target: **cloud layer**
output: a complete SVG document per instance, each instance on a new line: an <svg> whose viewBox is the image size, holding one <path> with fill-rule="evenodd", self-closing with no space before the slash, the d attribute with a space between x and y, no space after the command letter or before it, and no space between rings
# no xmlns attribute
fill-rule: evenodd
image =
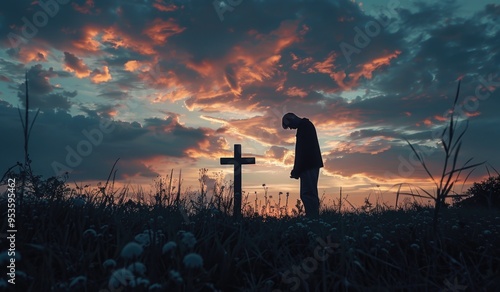
<svg viewBox="0 0 500 292"><path fill-rule="evenodd" d="M281 130L281 115L292 111L315 122L319 134L327 176L343 179L362 177L372 183L406 181L424 184L427 175L417 164L404 138L422 150L432 170L438 170L442 162L442 151L436 136L447 122L459 79L462 84L457 115L470 123L462 149L462 162L473 156L478 161L485 160L498 169L500 165L495 145L499 142L498 114L500 77L499 72L500 54L498 50L500 6L496 3L477 8L479 12L463 17L455 13L461 6L459 1L405 3L392 0L375 10L365 10L363 4L351 1L288 1L286 5L278 1L244 1L229 10L226 2L216 9L213 2L200 0L152 1L19 1L1 5L0 22L0 92L1 131L11 139L0 157L0 165L11 165L22 158L20 128L16 106L25 106L25 71L29 79L30 107L41 111L34 129L31 149L38 168L45 175L54 175L54 161L67 165L68 148L83 150L89 139L85 134L99 129L99 123L111 119L112 128L78 165L70 169L77 180L104 179L116 158L121 157L120 178L157 176L162 170L155 161L168 161L173 166L207 167L201 162L212 161L216 166L220 156L231 155L233 142L248 145L260 163L287 174L293 162L294 133ZM480 178L485 171L477 171L472 178Z"/></svg>

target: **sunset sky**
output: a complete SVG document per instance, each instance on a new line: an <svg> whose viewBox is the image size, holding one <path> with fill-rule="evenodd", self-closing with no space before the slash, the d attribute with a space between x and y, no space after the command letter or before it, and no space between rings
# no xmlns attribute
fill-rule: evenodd
<svg viewBox="0 0 500 292"><path fill-rule="evenodd" d="M117 157L117 182L148 188L156 177L182 170L183 188L198 189L198 169L207 167L209 176L223 170L226 181L232 180L232 167L219 165L219 157L232 157L234 144L241 144L244 156L256 157L256 165L243 166L243 190L249 192L251 202L255 192L263 193L262 184L266 184L271 195L289 191L293 200L298 197L299 181L288 178L293 164L295 131L281 129L281 116L289 111L308 118L316 125L325 166L320 173L319 190L328 200L338 197L339 187L357 203L369 194L383 194L384 201L393 202L396 183L409 183L433 191L427 175L415 160L405 138L422 150L427 163L436 175L443 162L443 153L435 134L445 125L460 79L462 84L457 115L470 123L461 149L460 164L471 158L500 170L500 89L500 6L497 1L360 1L172 0L77 0L55 0L33 1L1 1L0 8L0 133L2 137L0 164L2 173L18 161L23 161L23 140L18 108L25 108L25 71L29 79L30 109L41 109L31 136L30 149L34 172L50 178L62 169L71 171L68 182L95 183L105 181ZM468 182L479 181L487 175L486 166L481 166L469 177ZM81 161L67 161L68 151L81 151ZM454 191L462 191L461 181Z"/></svg>

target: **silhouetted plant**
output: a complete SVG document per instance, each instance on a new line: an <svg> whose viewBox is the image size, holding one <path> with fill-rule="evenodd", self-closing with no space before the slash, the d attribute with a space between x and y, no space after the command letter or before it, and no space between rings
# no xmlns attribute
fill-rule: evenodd
<svg viewBox="0 0 500 292"><path fill-rule="evenodd" d="M457 135L457 120L454 115L458 100L460 88L460 81L459 81L457 90L448 124L444 129L441 135L441 143L445 154L443 167L438 181L430 171L423 157L407 139L405 139L420 163L436 187L436 191L435 196L421 187L417 187L425 193L425 195L411 194L413 196L431 198L434 202L433 230L437 233L438 217L440 211L445 206L445 200L450 197L463 196L461 195L451 195L452 189L454 185L458 180L462 171L475 168L485 162L468 165L473 158L468 159L461 167L457 166L457 162L462 144L462 139L468 127L468 120L465 121L465 126L461 132ZM406 194L398 191L396 203L400 194Z"/></svg>
<svg viewBox="0 0 500 292"><path fill-rule="evenodd" d="M491 208L495 207L500 209L500 175L495 177L491 176L488 178L478 183L476 182L467 190L466 194L468 197L460 201L455 205L460 206L479 206Z"/></svg>
<svg viewBox="0 0 500 292"><path fill-rule="evenodd" d="M301 201L302 200L297 199L297 201L295 207L297 208L292 209L292 212L293 216L299 216L305 213L304 207Z"/></svg>
<svg viewBox="0 0 500 292"><path fill-rule="evenodd" d="M372 210L373 206L373 205L370 201L370 196L369 196L364 199L364 204L360 207L363 212L368 213Z"/></svg>
<svg viewBox="0 0 500 292"><path fill-rule="evenodd" d="M20 208L22 208L24 196L25 191L30 183L28 180L29 179L33 182L35 178L34 178L31 167L31 160L29 154L29 138L35 121L39 113L39 108L30 124L29 115L29 94L28 77L26 72L25 77L25 114L24 121L19 108L18 111L22 126L23 130L24 146L24 162L21 167L20 177L21 179L21 185L20 200L19 204ZM36 183L30 185L35 193L39 191L36 189L37 185Z"/></svg>

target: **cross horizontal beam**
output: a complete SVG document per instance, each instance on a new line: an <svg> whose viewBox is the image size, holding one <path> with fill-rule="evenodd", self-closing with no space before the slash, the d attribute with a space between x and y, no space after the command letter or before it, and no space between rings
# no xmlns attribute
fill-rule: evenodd
<svg viewBox="0 0 500 292"><path fill-rule="evenodd" d="M238 160L234 158L220 158L220 163L221 165L236 164L236 163L243 164L255 164L255 158L251 157L242 157Z"/></svg>

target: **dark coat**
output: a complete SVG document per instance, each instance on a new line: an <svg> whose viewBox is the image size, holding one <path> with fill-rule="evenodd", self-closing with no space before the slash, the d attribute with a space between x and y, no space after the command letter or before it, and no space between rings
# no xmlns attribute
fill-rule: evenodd
<svg viewBox="0 0 500 292"><path fill-rule="evenodd" d="M324 166L322 158L317 135L316 130L312 122L310 122L308 118L303 118L299 124L297 129L295 151L295 158L294 167L292 171L292 177L299 178L301 173L305 170L316 168L320 168Z"/></svg>

